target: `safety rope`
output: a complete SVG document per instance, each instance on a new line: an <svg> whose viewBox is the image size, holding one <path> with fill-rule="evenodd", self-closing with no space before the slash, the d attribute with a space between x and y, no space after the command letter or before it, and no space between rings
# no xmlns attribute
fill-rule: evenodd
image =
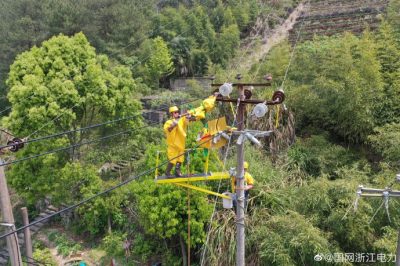
<svg viewBox="0 0 400 266"><path fill-rule="evenodd" d="M280 105L277 105L276 107L277 111L276 109L276 115L275 128L278 128L279 124L279 119Z"/></svg>

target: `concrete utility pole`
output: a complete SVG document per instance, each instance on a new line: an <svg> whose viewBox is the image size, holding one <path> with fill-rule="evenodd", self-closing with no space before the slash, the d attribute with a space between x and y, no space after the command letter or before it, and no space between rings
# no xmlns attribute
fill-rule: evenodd
<svg viewBox="0 0 400 266"><path fill-rule="evenodd" d="M33 252L32 245L30 229L31 228L27 227L24 230L24 236L25 242L26 254L28 261L28 263L30 263L34 264L34 261L32 260L33 256ZM29 221L27 208L26 207L22 207L21 209L23 221L24 226L25 226L29 225Z"/></svg>
<svg viewBox="0 0 400 266"><path fill-rule="evenodd" d="M244 211L245 207L244 200L244 152L244 141L237 145L237 165L236 174L237 172L236 185L237 206L236 210L237 226L237 236L236 259L236 265L245 265L245 220ZM239 104L237 115L238 131L244 131L244 117L245 105ZM242 102L245 98L243 85L238 85L239 95L240 102L241 100Z"/></svg>
<svg viewBox="0 0 400 266"><path fill-rule="evenodd" d="M2 225L7 226L7 231L11 231L15 229L11 202L10 199L8 189L5 175L4 166L0 166L0 204L1 210L3 217ZM18 242L18 238L17 233L12 234L6 237L8 249L12 266L23 266ZM0 157L0 164L4 163Z"/></svg>
<svg viewBox="0 0 400 266"><path fill-rule="evenodd" d="M268 105L273 105L282 103L284 100L284 96L283 91L275 91L272 101L258 100L251 100L251 91L245 91L245 87L270 86L272 85L269 83L258 83L254 84L238 83L229 85L238 87L239 99L226 99L221 97L217 97L216 101L236 103L238 105L238 109L236 118L238 131L236 133L242 134L242 140L237 145L237 157L236 180L236 197L237 201L236 216L237 232L236 236L237 240L236 247L236 266L245 266L245 208L244 183L245 182L244 175L244 143L243 139L246 138L244 134L246 132L244 123L245 117L245 108L246 104L259 104L264 103ZM258 132L259 137L269 135L269 132ZM213 87L221 87L227 84L212 84ZM236 79L240 79L239 73ZM250 134L250 133L247 133L247 137Z"/></svg>

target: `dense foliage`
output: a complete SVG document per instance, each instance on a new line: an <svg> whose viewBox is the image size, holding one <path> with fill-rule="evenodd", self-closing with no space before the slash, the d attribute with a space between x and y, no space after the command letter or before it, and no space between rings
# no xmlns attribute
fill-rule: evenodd
<svg viewBox="0 0 400 266"><path fill-rule="evenodd" d="M14 155L17 159L72 145L77 145L66 151L35 158L10 166L7 170L8 183L35 214L45 201L58 206L74 204L126 181L125 185L64 214L56 223L64 226L69 234L49 237L63 254L93 246L106 251L101 263L107 264L114 257L124 265L152 264L181 265L186 263L189 240L192 262L208 265L233 265L235 260L235 217L232 211L213 204L217 199L173 185L158 185L153 182L154 173L148 173L135 180L130 178L156 166L156 153L161 150L159 163L165 163L163 133L160 126L142 128L140 96L158 97L145 107L159 109L195 98L204 98L208 95L196 81L188 82L190 89L178 92L167 90L170 78L215 75L218 81L232 76L247 51L240 50L241 44L248 42L261 20L267 30L280 23L299 1L290 0L242 1L175 0L161 1L114 0L54 1L3 0L0 27L0 111L10 104L13 109L3 113L0 125L18 136L31 138L82 127L116 118L134 116L129 120L92 130L71 133L59 138L31 143ZM246 143L246 159L256 183L251 193L247 211L246 264L251 265L322 265L313 259L317 254L354 253L395 253L400 216L395 200L390 199L387 214L380 200L360 199L356 213L352 211L358 185L383 188L393 181L400 163L400 67L399 0L389 2L387 17L376 31L365 31L360 37L349 34L318 38L292 47L285 42L278 45L242 76L259 82L267 72L273 74L272 89L277 89L284 85L287 108L294 114L297 138L287 149L275 151L267 143L262 150ZM208 154L210 171L220 171L225 150L209 151L198 150L190 155L190 166L184 165L185 171L202 172ZM189 126L187 147L195 147L197 134L204 127L200 121ZM199 186L221 192L230 187L229 181L200 183ZM83 142L127 130L116 138L80 147ZM52 263L50 251L39 245L34 257ZM257 89L252 92L259 98L271 98L271 89ZM219 105L207 118L215 117L232 111ZM283 135L283 126L288 112L284 111L278 124L276 136ZM235 154L232 149L228 151L227 169L236 164ZM116 172L98 170L117 163L125 165ZM71 236L85 240L85 245L77 245ZM182 106L183 110L197 106L198 101ZM249 119L248 127L258 126L259 122ZM276 114L279 109L271 107L270 114ZM190 211L190 238L187 237ZM158 174L166 170L163 164Z"/></svg>

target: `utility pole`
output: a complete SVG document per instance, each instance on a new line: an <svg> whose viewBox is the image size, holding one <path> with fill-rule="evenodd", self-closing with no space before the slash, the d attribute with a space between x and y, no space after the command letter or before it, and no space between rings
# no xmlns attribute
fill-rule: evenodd
<svg viewBox="0 0 400 266"><path fill-rule="evenodd" d="M241 144L237 144L237 167L236 171L237 175L236 182L236 186L237 206L236 210L237 236L236 259L236 265L245 265L245 222L244 211L245 207L244 200L244 152L244 142L239 143ZM244 127L244 117L245 105L239 104L237 113L238 131L243 131ZM245 98L243 85L239 84L238 86L239 94L239 98L242 102Z"/></svg>
<svg viewBox="0 0 400 266"><path fill-rule="evenodd" d="M26 227L24 230L24 236L25 242L26 254L28 261L28 263L33 264L34 264L34 261L32 260L33 256L33 252L32 245L30 228L28 227ZM23 221L24 226L27 226L29 225L29 221L28 212L26 207L22 207L21 209Z"/></svg>
<svg viewBox="0 0 400 266"><path fill-rule="evenodd" d="M261 144L254 138L257 136L267 136L272 132L253 132L251 133L245 130L245 108L246 104L262 104L273 105L282 103L284 100L284 95L283 91L276 91L272 97L272 101L258 100L251 100L251 91L249 90L245 91L245 87L271 86L271 83L254 83L256 84L248 83L240 83L232 84L227 83L223 84L212 84L213 87L220 87L220 92L222 96L228 96L232 87L237 86L239 95L237 99L217 97L216 101L225 102L236 103L238 107L236 119L238 131L232 133L236 135L240 135L237 144L237 157L236 180L236 198L237 202L236 215L236 224L237 228L236 239L236 266L245 266L245 213L244 178L244 141L247 137L253 142L259 145ZM239 73L236 78L240 81L241 77ZM221 90L221 88L225 86L226 87ZM239 141L240 137L243 140ZM252 133L255 134L253 137Z"/></svg>
<svg viewBox="0 0 400 266"><path fill-rule="evenodd" d="M389 199L390 197L394 197L396 198L400 197L400 191L396 191L391 189L391 187L394 183L394 182L389 186L384 189L368 188L364 188L364 186L360 185L359 186L356 193L357 197L354 204L354 209L356 212L358 205L358 200L362 197L379 197L383 198L384 202L384 205L390 222L389 207ZM396 259L395 264L396 266L400 266L400 229L398 229L398 235L396 253ZM397 174L395 182L400 182L400 174Z"/></svg>
<svg viewBox="0 0 400 266"><path fill-rule="evenodd" d="M13 214L6 179L5 175L4 166L0 166L0 204L1 210L3 217L3 221L2 225L6 225L9 231L15 230ZM18 240L17 232L6 237L8 249L12 266L23 266L22 262ZM0 164L4 163L0 157Z"/></svg>

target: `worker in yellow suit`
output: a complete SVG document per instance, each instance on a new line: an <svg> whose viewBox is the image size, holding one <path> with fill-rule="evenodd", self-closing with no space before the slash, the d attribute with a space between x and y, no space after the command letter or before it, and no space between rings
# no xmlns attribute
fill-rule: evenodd
<svg viewBox="0 0 400 266"><path fill-rule="evenodd" d="M249 199L249 193L252 188L253 190L254 184L254 179L250 173L248 171L249 166L248 162L245 161L243 165L244 167L244 186L243 188L245 196L245 206L246 208L248 197ZM232 178L232 186L233 192L236 192L236 178ZM234 201L234 205L236 205L236 201Z"/></svg>
<svg viewBox="0 0 400 266"><path fill-rule="evenodd" d="M205 113L211 111L214 107L217 94L214 94L203 101L201 106L189 111L185 114L181 115L179 110L177 106L173 106L169 108L171 119L165 122L163 129L166 136L167 146L167 155L169 162L167 166L166 172L166 176L171 176L171 170L175 164L175 176L180 177L182 176L181 170L181 166L184 160L185 144L187 133L187 127L190 121L196 121L205 118Z"/></svg>

